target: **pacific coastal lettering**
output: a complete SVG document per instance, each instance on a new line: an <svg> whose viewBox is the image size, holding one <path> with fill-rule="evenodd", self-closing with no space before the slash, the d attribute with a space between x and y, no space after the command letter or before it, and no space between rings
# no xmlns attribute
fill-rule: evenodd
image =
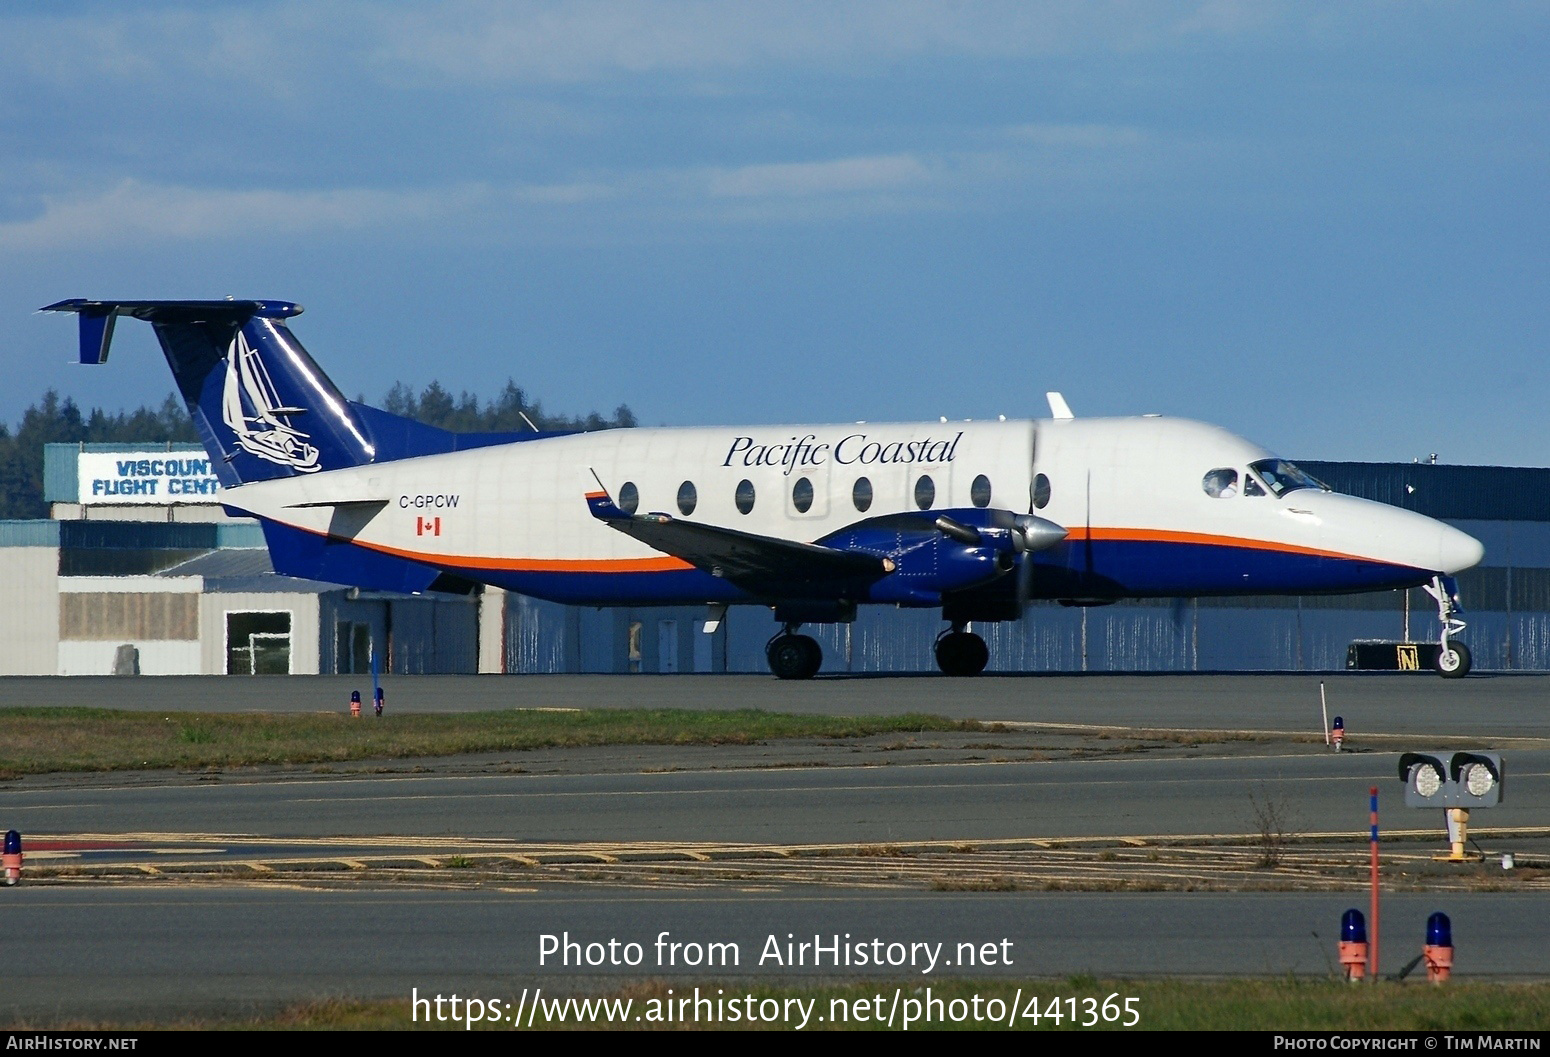
<svg viewBox="0 0 1550 1057"><path fill-rule="evenodd" d="M723 463L724 468L736 464L745 467L781 467L787 476L799 468L821 466L831 461L840 465L902 465L952 462L963 434L961 430L949 439L928 437L908 440L874 439L863 433L848 435L836 443L820 442L814 433L777 443L759 443L752 437L735 437Z"/></svg>

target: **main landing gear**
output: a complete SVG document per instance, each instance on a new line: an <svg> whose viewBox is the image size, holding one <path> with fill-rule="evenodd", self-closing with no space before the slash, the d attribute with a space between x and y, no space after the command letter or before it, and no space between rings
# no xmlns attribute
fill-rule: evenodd
<svg viewBox="0 0 1550 1057"><path fill-rule="evenodd" d="M812 678L822 665L822 649L812 637L795 633L799 624L790 623L767 643L766 654L770 670L777 678L785 680L803 680ZM950 676L971 676L981 674L990 659L988 649L982 637L965 630L964 624L955 624L951 629L942 633L936 640L935 655L938 666L943 673Z"/></svg>
<svg viewBox="0 0 1550 1057"><path fill-rule="evenodd" d="M1472 665L1472 658L1468 647L1461 642L1452 641L1452 637L1465 629L1466 623L1458 617L1462 611L1458 604L1457 596L1451 588L1451 581L1445 583L1442 577L1437 576L1421 588L1436 601L1438 606L1438 619L1442 626L1439 651L1435 663L1436 670L1443 678L1461 678L1468 674Z"/></svg>
<svg viewBox="0 0 1550 1057"><path fill-rule="evenodd" d="M989 651L983 639L976 634L966 631L963 624L955 624L951 629L942 633L936 640L935 653L938 666L943 673L950 676L976 676L983 671L989 661Z"/></svg>
<svg viewBox="0 0 1550 1057"><path fill-rule="evenodd" d="M782 632L771 639L766 648L767 659L771 671L778 679L811 679L822 665L822 652L818 642L809 636L796 634L797 624L787 624Z"/></svg>

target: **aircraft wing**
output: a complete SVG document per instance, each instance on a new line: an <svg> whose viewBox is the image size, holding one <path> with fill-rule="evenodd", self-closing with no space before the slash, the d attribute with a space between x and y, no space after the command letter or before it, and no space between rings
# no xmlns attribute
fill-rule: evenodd
<svg viewBox="0 0 1550 1057"><path fill-rule="evenodd" d="M892 571L892 561L876 555L780 539L677 519L664 513L628 514L616 505L605 491L593 491L586 498L593 516L626 535L756 594L781 597L831 596L842 583L870 583Z"/></svg>

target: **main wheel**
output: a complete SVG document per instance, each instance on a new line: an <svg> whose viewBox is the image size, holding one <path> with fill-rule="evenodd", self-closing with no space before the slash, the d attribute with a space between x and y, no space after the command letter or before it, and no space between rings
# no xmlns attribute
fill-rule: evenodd
<svg viewBox="0 0 1550 1057"><path fill-rule="evenodd" d="M813 639L804 635L782 634L773 639L767 647L767 658L771 672L779 679L808 679L813 677L821 667L822 659L821 646Z"/></svg>
<svg viewBox="0 0 1550 1057"><path fill-rule="evenodd" d="M1462 678L1468 674L1472 666L1472 658L1468 647L1458 642L1450 642L1447 648L1439 651L1435 663L1436 671L1444 678Z"/></svg>
<svg viewBox="0 0 1550 1057"><path fill-rule="evenodd" d="M970 632L955 631L942 636L936 641L935 654L939 669L945 674L951 676L970 676L982 673L989 660L988 648L979 636Z"/></svg>

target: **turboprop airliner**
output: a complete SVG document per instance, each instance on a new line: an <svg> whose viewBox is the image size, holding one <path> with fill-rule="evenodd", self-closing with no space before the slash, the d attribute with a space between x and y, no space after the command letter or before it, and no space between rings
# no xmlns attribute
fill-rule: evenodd
<svg viewBox="0 0 1550 1057"><path fill-rule="evenodd" d="M572 433L452 434L345 398L299 343L286 323L303 309L281 301L75 301L44 309L78 314L82 363L104 363L120 315L151 323L218 476L227 510L259 519L277 573L392 592L471 591L482 583L561 603L600 606L705 605L711 633L732 604L767 607L777 625L766 651L771 672L783 679L810 679L822 665L820 647L802 625L852 621L866 603L939 609L945 626L934 644L938 666L947 675L978 675L989 658L975 624L1019 619L1031 599L1095 606L1129 598L1346 593L1424 587L1439 605L1441 675L1462 676L1471 667L1453 575L1483 559L1481 543L1445 524L1399 508L1338 494L1270 451L1215 426L1168 417L1076 418L1059 394L1050 393L1051 419L604 430Z"/></svg>

